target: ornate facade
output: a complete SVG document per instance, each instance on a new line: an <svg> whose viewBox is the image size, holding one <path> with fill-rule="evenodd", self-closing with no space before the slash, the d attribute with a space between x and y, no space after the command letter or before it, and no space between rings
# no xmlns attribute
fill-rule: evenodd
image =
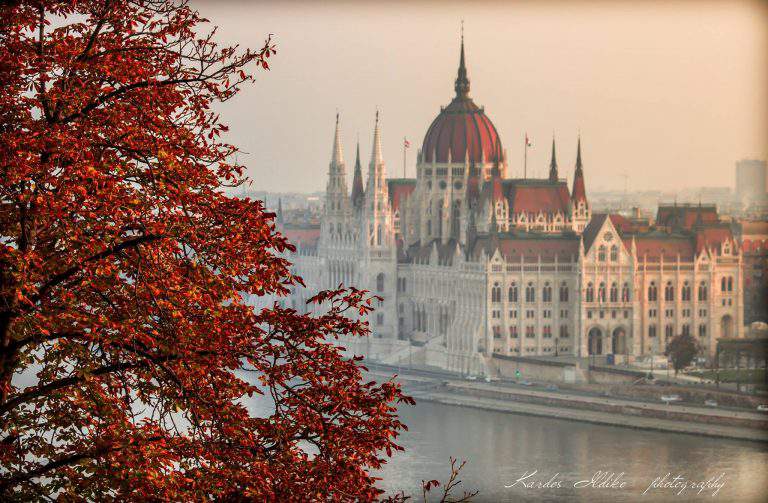
<svg viewBox="0 0 768 503"><path fill-rule="evenodd" d="M296 271L307 281L308 289L294 292L292 300L298 308L313 291L345 284L370 290L384 298L369 321L373 332L368 340L345 341L351 350L392 364L417 356L424 363L466 372L483 372L492 354L540 357L607 355L629 360L641 355L663 353L667 340L683 332L697 336L706 355L714 354L716 338L739 335L742 325L742 256L727 224L721 223L713 206L661 206L653 227L618 215L592 214L586 191L580 138L577 144L572 186L561 178L553 139L548 178L509 178L507 157L498 132L484 110L472 101L462 42L454 97L430 125L417 155L416 179L387 178L381 147L381 125L377 111L365 186L358 143L351 188L349 192L338 115L328 173L324 217L319 232L287 228L283 231L300 246L293 258Z"/></svg>

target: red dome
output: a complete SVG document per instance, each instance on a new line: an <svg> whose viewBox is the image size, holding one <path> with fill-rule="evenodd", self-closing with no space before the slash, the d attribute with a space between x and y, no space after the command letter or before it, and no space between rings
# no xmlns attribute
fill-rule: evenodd
<svg viewBox="0 0 768 503"><path fill-rule="evenodd" d="M434 161L440 163L448 162L449 151L451 162L465 162L465 155L469 152L469 163L492 162L502 162L502 150L500 138L494 125L481 108L477 107L471 99L465 96L461 96L454 99L448 107L444 108L431 125L426 134L422 149L423 162L428 163Z"/></svg>
<svg viewBox="0 0 768 503"><path fill-rule="evenodd" d="M440 112L427 131L422 148L423 163L436 162L447 163L450 151L450 162L464 162L467 152L469 153L469 163L492 162L502 162L502 151L501 142L495 127L483 110L475 104L469 96L470 85L465 64L464 46L462 35L460 62L455 87L456 95L452 102Z"/></svg>

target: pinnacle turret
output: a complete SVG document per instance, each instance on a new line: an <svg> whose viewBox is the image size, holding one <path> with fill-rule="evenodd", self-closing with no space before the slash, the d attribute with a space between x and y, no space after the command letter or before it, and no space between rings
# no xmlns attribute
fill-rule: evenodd
<svg viewBox="0 0 768 503"><path fill-rule="evenodd" d="M359 139L358 139L356 151L356 158L355 162L353 180L351 197L352 203L354 208L359 210L362 206L364 202L364 190L360 158L360 148Z"/></svg>
<svg viewBox="0 0 768 503"><path fill-rule="evenodd" d="M331 163L336 165L344 163L343 155L343 151L341 139L340 134L339 115L337 112L336 117L336 122L335 129L334 140Z"/></svg>
<svg viewBox="0 0 768 503"><path fill-rule="evenodd" d="M555 140L553 134L552 146L551 159L550 163L549 180L555 183L558 179L558 171L556 159Z"/></svg>
<svg viewBox="0 0 768 503"><path fill-rule="evenodd" d="M581 200L586 201L586 197L582 161L581 152L580 135L579 137L577 147L577 155L574 179L571 199L574 201L579 201Z"/></svg>

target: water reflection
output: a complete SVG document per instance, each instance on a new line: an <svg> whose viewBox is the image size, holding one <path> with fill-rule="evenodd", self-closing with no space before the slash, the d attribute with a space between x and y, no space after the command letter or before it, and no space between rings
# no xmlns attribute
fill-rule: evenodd
<svg viewBox="0 0 768 503"><path fill-rule="evenodd" d="M379 474L383 479L379 486L391 493L403 489L415 495L422 479L446 480L449 466L448 457L453 456L470 460L460 477L468 489L479 489L481 494L477 501L709 501L766 501L768 479L764 468L768 462L768 447L752 443L604 426L553 419L515 415L423 402L402 409L401 418L411 429L400 438L406 452L397 454ZM642 498L642 493L654 479L670 472L670 478L680 475L692 481L705 481L722 473L725 484L716 497L711 497L716 488L702 490L687 489L678 497L673 489L652 490ZM591 478L596 471L625 472L626 489L573 488L573 482ZM563 487L559 489L528 489L521 487L505 488L525 473L539 469L536 478L545 482L557 473Z"/></svg>

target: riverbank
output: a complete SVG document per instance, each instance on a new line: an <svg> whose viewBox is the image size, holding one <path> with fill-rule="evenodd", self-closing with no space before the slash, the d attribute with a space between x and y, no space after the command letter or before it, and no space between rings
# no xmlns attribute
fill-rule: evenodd
<svg viewBox="0 0 768 503"><path fill-rule="evenodd" d="M533 389L507 384L466 381L454 376L429 375L423 372L410 373L401 369L397 372L376 368L370 372L378 378L390 377L394 373L398 373L398 379L414 399L419 400L500 412L562 419L611 426L741 440L764 443L768 442L768 416L755 412L739 410L697 407L688 405L669 405L598 396L592 396L560 390Z"/></svg>

